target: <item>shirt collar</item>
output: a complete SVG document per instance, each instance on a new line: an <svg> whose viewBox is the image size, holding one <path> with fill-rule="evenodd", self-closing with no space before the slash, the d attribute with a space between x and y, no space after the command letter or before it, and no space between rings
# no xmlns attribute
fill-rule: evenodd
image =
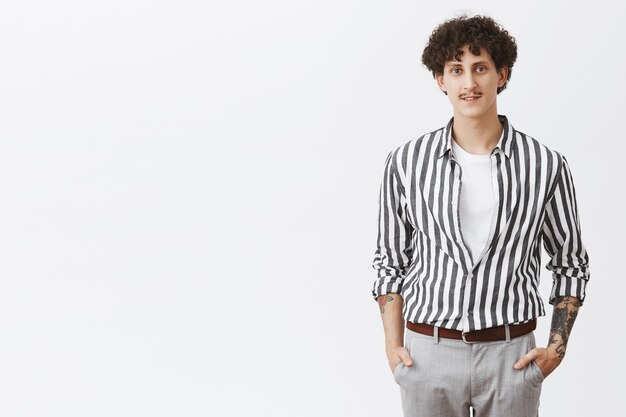
<svg viewBox="0 0 626 417"><path fill-rule="evenodd" d="M515 146L515 130L508 120L507 116L498 114L497 117L503 125L503 133L499 141L491 154L494 154L498 149L502 151L505 156L510 159ZM439 150L437 154L437 158L443 156L447 151L451 150L452 142L452 128L454 117L452 117L449 121L444 129L439 146Z"/></svg>

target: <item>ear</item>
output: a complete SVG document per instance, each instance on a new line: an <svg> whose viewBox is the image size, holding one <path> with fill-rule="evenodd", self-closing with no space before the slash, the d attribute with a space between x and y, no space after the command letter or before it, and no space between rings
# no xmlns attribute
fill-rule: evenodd
<svg viewBox="0 0 626 417"><path fill-rule="evenodd" d="M439 73L438 72L435 76L438 86L443 92L446 92L447 89L446 88L444 79L443 74Z"/></svg>
<svg viewBox="0 0 626 417"><path fill-rule="evenodd" d="M507 79L509 70L507 66L504 66L501 70L500 68L499 74L498 87L502 87L505 83Z"/></svg>

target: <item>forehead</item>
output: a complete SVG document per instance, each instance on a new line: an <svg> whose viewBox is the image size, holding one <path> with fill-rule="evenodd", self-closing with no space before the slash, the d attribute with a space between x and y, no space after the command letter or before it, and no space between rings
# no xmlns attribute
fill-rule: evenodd
<svg viewBox="0 0 626 417"><path fill-rule="evenodd" d="M475 55L469 51L468 47L466 46L462 49L463 53L459 61L454 59L446 61L445 65L449 66L452 65L460 65L465 64L472 65L481 63L484 64L493 64L492 58L489 52L483 48L480 48L480 55Z"/></svg>

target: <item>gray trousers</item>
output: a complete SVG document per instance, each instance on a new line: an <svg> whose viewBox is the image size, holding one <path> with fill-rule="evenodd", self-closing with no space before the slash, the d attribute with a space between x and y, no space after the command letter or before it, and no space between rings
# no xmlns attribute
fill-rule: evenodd
<svg viewBox="0 0 626 417"><path fill-rule="evenodd" d="M438 337L437 327L434 336L424 335L405 328L405 345L413 361L413 366L409 367L400 362L392 374L400 389L404 417L470 417L470 406L475 417L538 417L539 398L544 377L534 360L521 370L514 369L513 364L536 345L534 332L507 340L468 344L463 341Z"/></svg>

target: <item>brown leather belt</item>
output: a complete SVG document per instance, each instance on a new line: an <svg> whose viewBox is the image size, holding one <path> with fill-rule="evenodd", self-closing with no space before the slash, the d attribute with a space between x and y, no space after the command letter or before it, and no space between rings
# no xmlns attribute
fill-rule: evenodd
<svg viewBox="0 0 626 417"><path fill-rule="evenodd" d="M506 340L506 334L505 325L484 329L466 332L439 327L438 332L439 337L454 339L461 339L467 343L471 343L487 341L493 341ZM536 319L533 319L528 322L521 324L515 324L509 325L510 339L524 335L536 329ZM413 331L430 336L434 336L434 326L423 323L414 323L407 320L406 327Z"/></svg>

